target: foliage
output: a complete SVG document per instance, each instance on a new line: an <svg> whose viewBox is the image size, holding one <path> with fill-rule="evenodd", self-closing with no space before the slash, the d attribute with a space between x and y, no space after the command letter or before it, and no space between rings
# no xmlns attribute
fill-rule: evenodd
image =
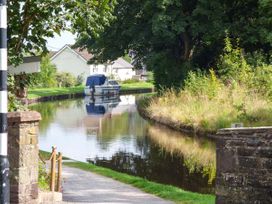
<svg viewBox="0 0 272 204"><path fill-rule="evenodd" d="M15 94L17 87L15 86L16 82L15 81L15 77L13 75L9 75L8 78L8 110L9 112L14 111L26 109L26 108L21 102L21 101L16 98Z"/></svg>
<svg viewBox="0 0 272 204"><path fill-rule="evenodd" d="M154 83L154 77L153 72L149 72L151 71L147 72L147 78L146 82L153 83Z"/></svg>
<svg viewBox="0 0 272 204"><path fill-rule="evenodd" d="M56 78L57 71L56 70L56 66L51 63L50 58L48 55L44 57L43 57L41 61L40 72L38 73L32 74L33 78L33 86L31 87L56 87L57 83Z"/></svg>
<svg viewBox="0 0 272 204"><path fill-rule="evenodd" d="M154 72L155 84L157 88L168 88L172 86L179 87L189 71L195 68L200 68L206 70L215 65L216 61L222 53L224 44L222 43L227 31L231 39L240 39L239 43L245 50L245 52L263 51L269 53L272 44L271 19L272 3L267 0L261 0L257 1L251 0L247 1L209 0L188 1L184 0L179 1L173 0L156 1L152 0L119 0L117 5L114 10L115 20L96 38L85 33L80 33L76 46L87 47L95 56L94 60L103 61L112 60L125 55L129 52L133 51L134 55L133 59L137 66L147 65L148 69Z"/></svg>
<svg viewBox="0 0 272 204"><path fill-rule="evenodd" d="M271 99L272 87L271 81L272 77L272 66L264 64L256 67L252 65L248 64L240 48L232 46L227 37L226 42L226 46L218 62L218 77L212 69L209 74L201 72L190 72L185 82L185 86L179 91L171 90L167 90L159 97L152 100L146 108L151 117L159 117L163 118L192 127L196 130L214 132L220 128L230 127L232 123L241 122L246 126L263 126L271 124L272 120L271 115L272 111L271 107L272 103Z"/></svg>
<svg viewBox="0 0 272 204"><path fill-rule="evenodd" d="M90 35L98 36L96 35L103 30L104 26L109 24L112 18L111 14L115 4L115 0L104 0L100 1L90 0L83 1L57 0L45 0L41 1L31 0L8 0L8 41L9 47L8 52L9 58L9 62L16 65L20 63L24 55L30 55L47 51L46 46L46 38L54 37L54 33L60 34L61 30L69 30L80 33L86 31L86 28L92 28L87 30Z"/></svg>
<svg viewBox="0 0 272 204"><path fill-rule="evenodd" d="M75 85L78 86L84 85L83 84L84 82L84 78L83 74L81 74L77 76Z"/></svg>
<svg viewBox="0 0 272 204"><path fill-rule="evenodd" d="M39 188L43 189L44 190L49 190L50 179L50 175L47 173L46 169L45 164L43 164L40 160L39 163L39 167L38 178L38 182Z"/></svg>
<svg viewBox="0 0 272 204"><path fill-rule="evenodd" d="M175 202L179 202L191 204L197 203L198 204L210 204L215 202L215 198L213 195L201 194L189 192L173 186L155 183L139 177L129 175L124 173L120 173L106 168L100 167L94 165L81 162L66 162L64 165L81 169L86 171L90 171L104 176L109 177L122 182L129 184L142 190L148 193L150 193L165 199L170 200Z"/></svg>
<svg viewBox="0 0 272 204"><path fill-rule="evenodd" d="M230 41L229 37L225 37L225 44L224 53L220 56L219 61L217 65L218 69L218 71L221 77L226 83L230 83L234 81L245 84L246 83L251 80L252 76L252 72L251 68L248 64L242 52L242 48L239 48L239 44L237 41L237 47L233 47L232 43Z"/></svg>
<svg viewBox="0 0 272 204"><path fill-rule="evenodd" d="M56 76L56 80L58 84L58 87L71 87L76 85L76 78L71 74L67 72L59 72L61 73L57 73Z"/></svg>

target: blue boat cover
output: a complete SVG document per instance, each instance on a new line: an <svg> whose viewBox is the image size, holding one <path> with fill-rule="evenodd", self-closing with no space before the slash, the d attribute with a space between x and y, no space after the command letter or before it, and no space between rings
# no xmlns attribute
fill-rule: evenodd
<svg viewBox="0 0 272 204"><path fill-rule="evenodd" d="M95 104L93 103L89 103L91 104L87 104L86 107L87 113L90 115L104 115L106 112L105 107L101 105L95 106Z"/></svg>
<svg viewBox="0 0 272 204"><path fill-rule="evenodd" d="M103 85L105 83L106 77L106 76L102 74L98 74L96 75L92 75L88 77L86 82L86 86L91 87L98 85Z"/></svg>

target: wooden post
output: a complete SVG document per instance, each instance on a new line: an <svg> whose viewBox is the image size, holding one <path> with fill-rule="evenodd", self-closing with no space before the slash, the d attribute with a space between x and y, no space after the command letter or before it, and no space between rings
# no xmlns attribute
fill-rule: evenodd
<svg viewBox="0 0 272 204"><path fill-rule="evenodd" d="M62 153L59 152L58 157L58 171L57 186L57 191L60 192L61 192L61 186L62 172Z"/></svg>
<svg viewBox="0 0 272 204"><path fill-rule="evenodd" d="M55 190L55 181L56 165L56 147L52 147L52 152L51 167L51 177L50 190L54 192Z"/></svg>

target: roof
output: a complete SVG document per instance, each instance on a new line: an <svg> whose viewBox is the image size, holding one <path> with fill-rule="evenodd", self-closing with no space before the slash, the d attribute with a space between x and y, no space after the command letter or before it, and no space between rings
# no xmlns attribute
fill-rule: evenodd
<svg viewBox="0 0 272 204"><path fill-rule="evenodd" d="M73 50L81 56L87 61L88 61L93 58L93 54L89 53L87 49L84 49L82 50L78 48L74 49Z"/></svg>
<svg viewBox="0 0 272 204"><path fill-rule="evenodd" d="M41 61L41 56L31 56L27 57L24 57L23 59L23 63L26 63L39 62Z"/></svg>
<svg viewBox="0 0 272 204"><path fill-rule="evenodd" d="M114 61L112 66L115 68L133 68L133 65L132 65L128 62L122 58L118 58L118 59Z"/></svg>
<svg viewBox="0 0 272 204"><path fill-rule="evenodd" d="M50 52L49 55L51 60L55 58L58 55L64 50L67 48L71 50L76 54L82 58L83 60L87 62L94 57L94 55L90 53L89 53L87 49L82 49L78 48L74 49L71 47L73 46L68 44L66 45L58 51L56 52ZM122 58L120 57L112 63L114 68L133 68L133 65L132 65L128 62Z"/></svg>

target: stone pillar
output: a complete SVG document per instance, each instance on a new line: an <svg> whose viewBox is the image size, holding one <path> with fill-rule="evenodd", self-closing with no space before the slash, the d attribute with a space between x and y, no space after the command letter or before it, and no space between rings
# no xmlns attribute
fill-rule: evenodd
<svg viewBox="0 0 272 204"><path fill-rule="evenodd" d="M217 166L216 191L216 204L223 204L235 203L244 204L265 204L272 203L272 127L263 127L261 128L243 128L223 129L218 131L217 136L216 152L217 156L216 160Z"/></svg>
<svg viewBox="0 0 272 204"><path fill-rule="evenodd" d="M13 112L8 114L8 153L10 164L10 202L13 204L21 203L19 204L34 204L38 203L38 162L39 158L38 155L39 151L38 144L38 125L41 118L40 114L38 112L30 111L24 112Z"/></svg>

